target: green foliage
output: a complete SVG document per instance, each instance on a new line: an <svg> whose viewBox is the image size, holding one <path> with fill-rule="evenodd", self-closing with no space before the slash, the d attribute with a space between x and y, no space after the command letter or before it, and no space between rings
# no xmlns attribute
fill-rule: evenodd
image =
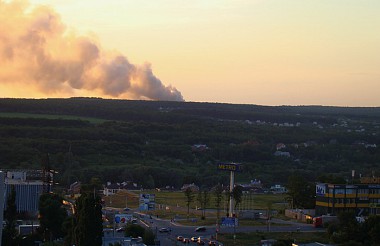
<svg viewBox="0 0 380 246"><path fill-rule="evenodd" d="M76 201L75 226L74 232L76 245L91 246L98 246L102 245L102 229L103 231L102 222L102 208L100 198L93 193L82 193L80 197Z"/></svg>
<svg viewBox="0 0 380 246"><path fill-rule="evenodd" d="M289 175L288 181L286 185L287 190L288 190L287 194L288 194L292 203L293 207L298 208L314 208L315 206L315 186L314 184L307 181L304 177L299 174L294 174L290 176Z"/></svg>
<svg viewBox="0 0 380 246"><path fill-rule="evenodd" d="M219 183L218 185L214 187L214 196L215 206L217 210L217 221L219 221L220 217L220 212L223 199L223 188Z"/></svg>
<svg viewBox="0 0 380 246"><path fill-rule="evenodd" d="M360 170L363 175L379 167L380 148L366 148L362 145L352 144L358 141L379 145L380 130L376 128L380 114L379 108L295 107L265 107L254 105L242 105L203 103L165 102L118 100L107 100L88 98L39 100L25 99L0 99L0 162L4 164L4 168L40 168L40 156L49 153L51 167L60 172L53 179L63 185L76 181L89 184L92 177L99 177L102 182L110 181L119 182L130 180L145 188L152 188L170 186L179 188L185 183L195 183L202 186L211 187L218 183L227 185L228 174L216 171L215 164L220 161L243 162L245 171L236 175L238 181L248 181L253 178L265 180L265 185L286 183L289 176L297 171L309 181L315 181L324 173L330 173L344 182L350 175L350 169ZM274 157L275 145L280 142L286 144L286 150L291 154L290 158ZM347 132L347 128L340 126L343 121L348 122L350 129L365 128L365 133ZM209 148L204 151L191 150L194 144L206 144ZM300 127L278 127L285 122L293 124L300 122ZM324 129L318 129L313 122L323 125ZM309 141L316 144L305 147L304 143ZM325 178L321 181L333 180Z"/></svg>
<svg viewBox="0 0 380 246"><path fill-rule="evenodd" d="M366 219L364 223L360 224L357 221L353 212L343 212L338 215L338 223L331 223L328 228L327 232L333 242L342 245L350 245L354 246L367 245L378 245L380 238L380 217L372 215Z"/></svg>
<svg viewBox="0 0 380 246"><path fill-rule="evenodd" d="M15 228L16 224L17 215L16 198L16 194L14 186L12 186L11 190L7 198L6 209L5 207L4 215L4 219L6 223L6 224L3 230L2 239L2 245L5 246L11 246L16 244L16 242L17 232Z"/></svg>
<svg viewBox="0 0 380 246"><path fill-rule="evenodd" d="M185 198L186 198L187 214L187 218L189 218L190 209L190 205L194 200L194 194L190 187L188 187L184 192Z"/></svg>
<svg viewBox="0 0 380 246"><path fill-rule="evenodd" d="M210 194L209 194L208 190L204 189L206 190L199 190L197 199L201 207L202 211L201 219L204 220L206 219L206 207L208 206L210 198Z"/></svg>
<svg viewBox="0 0 380 246"><path fill-rule="evenodd" d="M67 213L65 208L63 206L63 198L56 194L47 193L40 196L39 207L39 214L40 228L47 240L55 239L63 236L62 227L63 223L67 217Z"/></svg>
<svg viewBox="0 0 380 246"><path fill-rule="evenodd" d="M242 202L242 193L243 187L239 185L237 185L233 188L232 192L232 196L235 203L234 208L235 206L235 210L236 209L238 205Z"/></svg>
<svg viewBox="0 0 380 246"><path fill-rule="evenodd" d="M146 229L144 232L143 239L143 243L147 245L155 245L155 236L152 230L150 229Z"/></svg>
<svg viewBox="0 0 380 246"><path fill-rule="evenodd" d="M142 226L135 224L131 224L131 223L127 225L125 229L125 236L135 238L139 237L143 237L145 232L144 226L143 228Z"/></svg>

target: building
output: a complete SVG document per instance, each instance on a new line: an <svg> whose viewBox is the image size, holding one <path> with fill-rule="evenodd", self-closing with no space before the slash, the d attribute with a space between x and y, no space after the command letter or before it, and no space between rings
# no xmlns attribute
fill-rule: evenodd
<svg viewBox="0 0 380 246"><path fill-rule="evenodd" d="M277 185L274 185L270 187L270 191L274 193L275 194L282 194L287 192L287 191L286 187L276 184Z"/></svg>
<svg viewBox="0 0 380 246"><path fill-rule="evenodd" d="M360 184L332 184L320 183L316 185L316 215L322 215L329 214L336 215L340 212L345 211L350 211L355 212L356 216L367 215L380 215L380 178L371 178L363 177Z"/></svg>
<svg viewBox="0 0 380 246"><path fill-rule="evenodd" d="M46 192L51 192L51 185L53 180L52 173L47 173L47 174L40 170L2 170L5 174L5 196L4 209L6 202L7 198L13 188L15 189L16 195L16 205L18 213L25 213L33 215L36 215L38 211L39 199L40 195Z"/></svg>

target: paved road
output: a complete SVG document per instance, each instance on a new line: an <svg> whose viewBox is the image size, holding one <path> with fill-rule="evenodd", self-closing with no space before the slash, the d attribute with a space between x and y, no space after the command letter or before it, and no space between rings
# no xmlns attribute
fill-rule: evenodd
<svg viewBox="0 0 380 246"><path fill-rule="evenodd" d="M216 237L216 226L206 226L206 232L195 232L195 226L185 226L163 219L152 216L146 215L136 212L131 211L128 213L133 213L135 217L139 218L139 223L145 226L150 228L156 234L162 245L168 246L173 245L184 245L183 243L176 240L177 236L182 236L188 238L195 237L199 237L203 238L207 246L209 240ZM299 231L303 232L324 231L324 229L322 228L315 229L311 224L307 224L281 220L277 219L272 219L270 223L275 223L275 225L253 226L224 227L220 227L219 231L220 233L257 232L259 231L264 232L270 231L277 232L294 232ZM160 233L158 229L166 227L164 228L170 228L172 232L166 233ZM122 237L123 233L116 233L115 237L121 235ZM188 245L196 245L196 243L191 243Z"/></svg>
<svg viewBox="0 0 380 246"><path fill-rule="evenodd" d="M212 237L216 238L216 226L206 226L206 232L195 232L195 226L185 226L155 217L150 217L145 215L140 219L144 224L152 229L157 235L162 245L184 245L176 240L176 238L178 235L189 238L196 236L205 238L206 245ZM260 231L265 232L269 231L278 232L294 232L298 231L305 232L324 231L324 229L318 228L314 228L311 224L307 224L289 221L285 221L277 219L272 219L270 223L276 223L276 225L256 226L239 226L234 228L232 227L220 227L219 233L250 232L255 232ZM160 233L159 229L164 227L172 229L170 233ZM189 245L196 245L194 242ZM140 216L136 212L136 216Z"/></svg>

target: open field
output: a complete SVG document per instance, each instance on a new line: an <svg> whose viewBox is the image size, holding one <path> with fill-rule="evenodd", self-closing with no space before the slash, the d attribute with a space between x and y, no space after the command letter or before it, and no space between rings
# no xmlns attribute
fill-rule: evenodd
<svg viewBox="0 0 380 246"><path fill-rule="evenodd" d="M0 117L7 118L25 118L44 119L54 119L73 120L78 120L87 121L93 124L100 124L106 121L107 120L102 119L86 117L75 116L71 115L61 115L43 114L23 113L10 113L0 112Z"/></svg>
<svg viewBox="0 0 380 246"><path fill-rule="evenodd" d="M285 195L281 194L253 194L249 195L243 195L243 200L240 206L241 209L264 209L268 209L269 206L273 209L283 209L287 206L284 203ZM184 193L179 191L166 191L147 190L143 191L134 191L130 192L131 194L135 193L137 198L140 193L151 194L156 194L156 204L164 205L171 207L183 207L187 208L186 203L186 199ZM112 200L115 207L121 207L125 206L125 194L121 192L117 194L112 196ZM215 197L211 192L209 202L207 209L216 209L215 204ZM197 200L197 194L194 194L194 200L190 206L191 209L195 209L200 206ZM139 204L131 202L130 207L137 207ZM223 202L221 208L223 210L225 205ZM222 200L225 202L226 198Z"/></svg>
<svg viewBox="0 0 380 246"><path fill-rule="evenodd" d="M187 214L187 207L184 193L179 191L172 192L168 191L147 190L145 191L121 191L114 195L103 198L107 206L117 208L123 208L127 206L134 209L138 208L139 196L141 193L152 194L156 194L156 209L152 211L148 211L149 214L166 219L176 219L179 224L198 226L215 224L216 218L216 208L214 203L215 197L210 193L210 201L207 207L206 219L201 221L202 211L197 209L199 206L196 200L196 193L193 201L190 206L189 217ZM284 195L265 194L259 195L249 195L251 196L244 195L241 208L246 209L255 209L266 210L269 206L273 209L284 209L284 205L282 203L284 201ZM252 225L262 225L263 222L250 220L241 220L240 224L249 226ZM220 216L222 217L225 213L225 206L224 202L220 209ZM276 203L281 203L280 205Z"/></svg>

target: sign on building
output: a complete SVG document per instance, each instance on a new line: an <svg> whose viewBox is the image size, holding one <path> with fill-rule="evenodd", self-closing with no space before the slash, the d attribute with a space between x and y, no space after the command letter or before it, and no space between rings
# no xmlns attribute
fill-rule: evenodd
<svg viewBox="0 0 380 246"><path fill-rule="evenodd" d="M317 184L316 187L316 195L319 196L325 196L326 192L326 185L324 184Z"/></svg>

